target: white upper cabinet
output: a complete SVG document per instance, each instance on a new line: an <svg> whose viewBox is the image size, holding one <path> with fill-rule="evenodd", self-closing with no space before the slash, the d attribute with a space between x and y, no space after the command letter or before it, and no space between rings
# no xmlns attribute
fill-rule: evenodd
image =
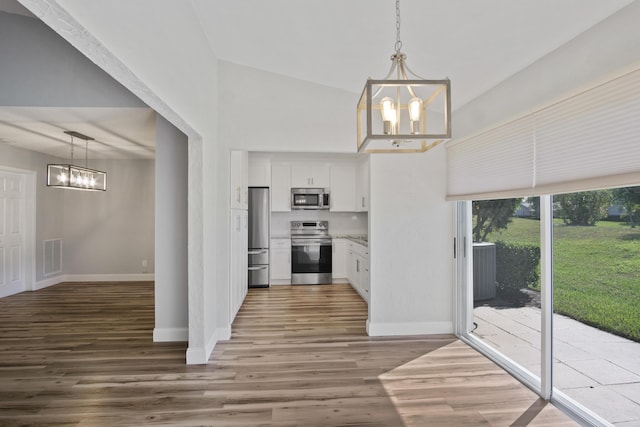
<svg viewBox="0 0 640 427"><path fill-rule="evenodd" d="M233 150L230 154L230 205L231 209L242 209L246 210L248 207L248 153L245 151Z"/></svg>
<svg viewBox="0 0 640 427"><path fill-rule="evenodd" d="M271 201L272 211L277 212L286 212L291 210L291 167L288 165L279 165L273 164L271 167Z"/></svg>
<svg viewBox="0 0 640 427"><path fill-rule="evenodd" d="M370 200L369 167L369 158L363 161L358 164L357 179L357 196L356 200L357 204L356 209L358 211L369 211Z"/></svg>
<svg viewBox="0 0 640 427"><path fill-rule="evenodd" d="M331 165L330 200L330 210L336 212L352 212L356 211L357 193L357 169L355 164L348 164L344 165Z"/></svg>
<svg viewBox="0 0 640 427"><path fill-rule="evenodd" d="M303 165L291 166L291 187L296 188L330 188L330 169L329 165L305 164Z"/></svg>
<svg viewBox="0 0 640 427"><path fill-rule="evenodd" d="M271 187L271 162L268 160L253 160L249 159L248 187Z"/></svg>

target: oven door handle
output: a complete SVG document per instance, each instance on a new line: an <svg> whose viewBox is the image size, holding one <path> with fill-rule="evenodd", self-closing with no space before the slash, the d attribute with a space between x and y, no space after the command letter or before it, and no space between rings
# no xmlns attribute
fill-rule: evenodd
<svg viewBox="0 0 640 427"><path fill-rule="evenodd" d="M323 245L328 246L332 245L331 240L321 239L292 239L292 243L291 241L292 246L321 246Z"/></svg>
<svg viewBox="0 0 640 427"><path fill-rule="evenodd" d="M252 266L248 267L248 271L264 270L268 269L268 265L262 265L260 266Z"/></svg>

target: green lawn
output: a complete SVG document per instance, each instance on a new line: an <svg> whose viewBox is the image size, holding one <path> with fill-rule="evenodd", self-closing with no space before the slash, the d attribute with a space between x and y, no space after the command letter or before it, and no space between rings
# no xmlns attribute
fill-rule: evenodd
<svg viewBox="0 0 640 427"><path fill-rule="evenodd" d="M599 328L640 342L640 228L633 229L622 223L602 221L591 227L565 226L560 219L554 223L553 267L554 271L554 311L571 317ZM540 238L539 221L515 218L507 229L493 234L487 240L494 241L501 240L506 242L517 243L539 244Z"/></svg>

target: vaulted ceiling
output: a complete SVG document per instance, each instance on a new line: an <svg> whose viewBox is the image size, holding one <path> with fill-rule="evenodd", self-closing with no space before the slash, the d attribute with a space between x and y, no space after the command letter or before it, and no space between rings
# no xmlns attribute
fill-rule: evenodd
<svg viewBox="0 0 640 427"><path fill-rule="evenodd" d="M185 8L191 8L193 18L191 27L173 27L171 17L162 14L162 9L149 0L147 10L150 23L165 22L163 30L171 32L178 42L189 31L203 32L218 59L357 93L361 91L367 77L380 78L387 74L396 39L395 2L391 0L193 0L183 2ZM452 82L452 100L455 120L455 110L569 41L632 2L632 0L488 0L478 1L456 0L403 0L401 4L401 36L409 67L424 78L450 78ZM25 147L39 151L38 144L28 145L35 133L46 134L48 127L64 126L72 113L78 118L77 127L85 120L103 128L113 128L114 115L74 111L63 113L30 111L34 125L11 126L11 111L0 111L0 138L22 139ZM92 155L96 157L120 157L131 148L131 157L150 157L154 154L144 147L145 130L131 128L150 126L146 114L128 115L119 118L119 135L139 135L117 139L112 136L101 135L104 145ZM100 0L57 0L63 7L82 11L87 19L100 19L100 8L117 7L117 3ZM13 0L0 0L0 10L28 15L28 11ZM87 17L89 5L95 8L95 16ZM31 127L32 132L21 135L18 129ZM128 138L138 146L126 148Z"/></svg>

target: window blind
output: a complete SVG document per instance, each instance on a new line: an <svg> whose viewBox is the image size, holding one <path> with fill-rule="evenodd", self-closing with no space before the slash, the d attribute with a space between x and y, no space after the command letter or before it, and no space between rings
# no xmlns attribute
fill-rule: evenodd
<svg viewBox="0 0 640 427"><path fill-rule="evenodd" d="M447 145L448 179L448 200L463 200L561 193L640 184L640 70L636 70L485 132Z"/></svg>

